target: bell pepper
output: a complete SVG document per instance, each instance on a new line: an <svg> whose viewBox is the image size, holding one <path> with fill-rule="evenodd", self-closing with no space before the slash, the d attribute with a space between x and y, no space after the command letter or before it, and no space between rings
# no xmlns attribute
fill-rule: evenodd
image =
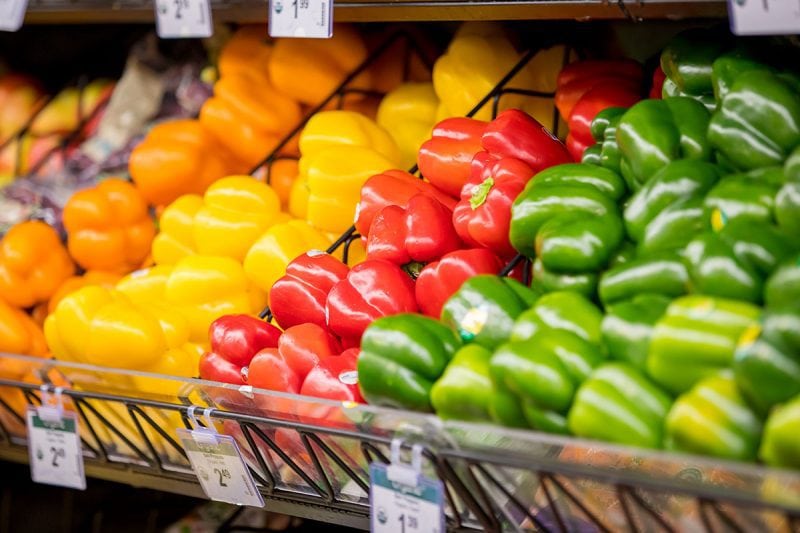
<svg viewBox="0 0 800 533"><path fill-rule="evenodd" d="M630 186L635 189L642 186L661 168L671 161L679 159L709 160L711 156L711 145L706 137L710 116L702 104L688 97L672 97L661 100L644 100L634 105L620 118L616 131L616 138L621 156L620 171Z"/></svg>
<svg viewBox="0 0 800 533"><path fill-rule="evenodd" d="M430 401L437 415L444 419L454 419L470 421L491 421L489 410L493 388L489 373L489 364L492 354L489 350L476 344L470 344L460 348L453 356L442 375L434 384L430 391Z"/></svg>
<svg viewBox="0 0 800 533"><path fill-rule="evenodd" d="M406 208L395 205L386 206L375 216L369 230L366 245L367 259L382 259L401 266L412 262L425 263L440 259L443 255L462 248L462 243L454 228L452 211L432 197L425 194L419 194L409 199Z"/></svg>
<svg viewBox="0 0 800 533"><path fill-rule="evenodd" d="M795 255L781 263L767 280L764 287L764 300L767 307L774 308L786 307L800 301L800 256Z"/></svg>
<svg viewBox="0 0 800 533"><path fill-rule="evenodd" d="M762 460L769 465L779 467L800 468L800 440L796 438L800 430L800 395L776 408L771 413L765 424L759 455Z"/></svg>
<svg viewBox="0 0 800 533"><path fill-rule="evenodd" d="M648 98L655 99L662 99L663 86L665 82L666 76L663 70L660 65L654 69L648 94Z"/></svg>
<svg viewBox="0 0 800 533"><path fill-rule="evenodd" d="M465 281L479 274L497 274L503 267L502 261L493 253L489 250L484 248L469 249L459 250L446 254L438 261L427 264L422 270L417 278L415 285L416 300L420 310L423 314L436 318L440 317L444 304L455 292L459 290Z"/></svg>
<svg viewBox="0 0 800 533"><path fill-rule="evenodd" d="M704 203L706 218L719 225L724 221L720 220L715 221L713 217L719 217L726 222L739 218L745 218L759 222L771 222L774 217L774 199L779 187L753 177L733 175L727 176L708 192L705 198Z"/></svg>
<svg viewBox="0 0 800 533"><path fill-rule="evenodd" d="M165 297L166 285L168 279L173 270L174 265L156 265L151 267L146 268L135 271L119 280L116 285L116 289L132 300L133 302L145 305L149 302L154 302L163 301Z"/></svg>
<svg viewBox="0 0 800 533"><path fill-rule="evenodd" d="M657 294L668 297L676 297L686 294L690 288L688 270L681 257L673 252L658 252L632 260L611 268L602 274L598 287L600 301L605 305L627 300L637 295L646 293Z"/></svg>
<svg viewBox="0 0 800 533"><path fill-rule="evenodd" d="M357 367L360 352L356 349L350 349L338 355L324 358L307 374L300 389L301 395L338 401L345 405L356 403L367 403L360 392ZM340 426L351 427L352 423L340 408L311 402L300 402L295 406L301 421L329 426Z"/></svg>
<svg viewBox="0 0 800 533"><path fill-rule="evenodd" d="M155 227L149 215L147 205L140 193L130 182L117 178L102 180L97 186L79 191L72 195L65 205L63 212L63 223L68 235L68 250L75 261L83 268L127 273L138 267L147 256L155 233Z"/></svg>
<svg viewBox="0 0 800 533"><path fill-rule="evenodd" d="M612 59L610 60L580 60L567 65L558 73L555 103L561 115L565 120L569 119L578 103L591 89L604 85L617 86L620 91L638 92L643 80L644 74L641 64L633 60L627 59Z"/></svg>
<svg viewBox="0 0 800 533"><path fill-rule="evenodd" d="M308 188L306 219L314 226L324 231L343 232L355 217L355 208L358 203L361 187L371 176L397 166L399 158L397 147L387 132L369 119L357 113L348 111L327 111L315 114L309 121L300 136L300 148L302 155L299 165L300 175L298 179Z"/></svg>
<svg viewBox="0 0 800 533"><path fill-rule="evenodd" d="M45 314L49 314L53 312L61 299L80 288L90 285L100 285L108 288L112 288L119 282L122 277L121 275L114 273L90 270L81 275L68 278L62 283L50 298L47 303Z"/></svg>
<svg viewBox="0 0 800 533"><path fill-rule="evenodd" d="M800 310L796 304L790 307L765 310L759 325L741 335L738 343L733 367L738 388L751 405L760 413L765 414L774 406L785 402L800 393Z"/></svg>
<svg viewBox="0 0 800 533"><path fill-rule="evenodd" d="M601 328L603 344L607 347L610 358L630 364L643 373L646 369L646 361L650 342L655 324L665 312L670 302L670 298L656 294L639 294L630 299L610 305L606 309L606 313L602 320Z"/></svg>
<svg viewBox="0 0 800 533"><path fill-rule="evenodd" d="M361 345L361 353L358 360L358 376L361 393L370 404L402 408L418 411L432 411L430 396L433 385L442 375L461 343L451 330L434 319L415 314L400 314L377 319L365 330Z"/></svg>
<svg viewBox="0 0 800 533"><path fill-rule="evenodd" d="M289 216L280 212L280 200L271 187L248 176L231 176L220 179L210 186L204 195L203 204L195 214L192 226L193 243L199 254L229 257L241 262L250 247L270 226L287 220Z"/></svg>
<svg viewBox="0 0 800 533"><path fill-rule="evenodd" d="M693 386L693 388L676 399L666 418L665 425L665 449L739 460L755 460L762 428L762 424L757 415L748 407L737 388L732 374L726 371L715 375L708 376Z"/></svg>
<svg viewBox="0 0 800 533"><path fill-rule="evenodd" d="M290 205L291 191L298 176L299 170L299 164L297 159L288 157L283 157L273 161L270 165L265 165L263 168L265 172L264 180L275 192L280 200L282 210L287 211Z"/></svg>
<svg viewBox="0 0 800 533"><path fill-rule="evenodd" d="M601 363L604 357L599 347L571 332L563 329L541 329L525 341L511 342L500 346L493 354L490 363L490 372L493 384L500 391L491 405L491 415L496 422L517 427L529 427L539 430L556 433L567 433L567 414L578 386L589 377L593 369ZM518 405L513 409L509 408L509 398L515 398Z"/></svg>
<svg viewBox="0 0 800 533"><path fill-rule="evenodd" d="M222 177L246 170L240 164L233 161L231 157L203 127L198 120L175 120L156 125L148 133L142 142L135 147L129 158L129 171L132 179L142 195L149 204L159 206L166 205L184 194L203 194L210 184Z"/></svg>
<svg viewBox="0 0 800 533"><path fill-rule="evenodd" d="M662 51L660 59L660 65L667 79L665 83L666 91L691 97L704 102L713 101L714 97L713 80L713 62L729 47L723 35L711 33L704 29L685 31L674 37Z"/></svg>
<svg viewBox="0 0 800 533"><path fill-rule="evenodd" d="M456 200L440 191L427 182L417 178L407 172L399 170L387 170L368 179L362 187L360 193L360 200L356 210L355 228L363 236L368 235L371 224L377 213L387 206L392 205L407 208L409 200L420 193L434 198L447 208L451 210L456 206Z"/></svg>
<svg viewBox="0 0 800 533"><path fill-rule="evenodd" d="M775 219L780 227L791 234L798 234L800 231L800 147L797 147L787 159L784 167L785 183L783 184L775 197L774 214Z"/></svg>
<svg viewBox="0 0 800 533"><path fill-rule="evenodd" d="M326 235L310 226L307 222L300 220L292 220L273 225L259 238L252 245L245 256L243 264L245 272L251 282L266 291L270 290L276 281L285 274L287 267L292 260L309 250L325 250L334 242Z"/></svg>
<svg viewBox="0 0 800 533"><path fill-rule="evenodd" d="M522 313L517 319L512 330L511 341L516 342L527 340L535 336L539 331L560 330L569 332L594 346L602 351L601 332L602 313L594 304L585 297L577 293L568 291L560 291L546 294L540 297L530 309Z"/></svg>
<svg viewBox="0 0 800 533"><path fill-rule="evenodd" d="M537 300L537 294L513 279L499 277L492 275L477 275L465 281L443 306L441 320L456 331L464 342L474 342L489 349L493 349L509 340L515 320Z"/></svg>
<svg viewBox="0 0 800 533"><path fill-rule="evenodd" d="M167 206L163 211L159 220L159 232L155 237L152 243L152 252L153 261L157 264L170 265L174 264L184 257L197 253L193 234L194 218L197 212L203 207L204 201L202 195L188 194L181 196Z"/></svg>
<svg viewBox="0 0 800 533"><path fill-rule="evenodd" d="M349 268L333 256L317 251L312 251L301 255L290 262L286 269L286 274L275 282L269 292L270 309L280 327L287 328L305 323L312 323L321 327L326 327L325 307L328 294L335 285L346 278Z"/></svg>
<svg viewBox="0 0 800 533"><path fill-rule="evenodd" d="M616 136L617 126L621 118L627 110L627 108L619 107L609 107L597 113L592 123L590 131L596 142L594 146L587 148L583 155L589 159L581 161L587 163L592 162L592 158L599 161L596 163L617 173L620 173L620 168L621 156Z"/></svg>
<svg viewBox="0 0 800 533"><path fill-rule="evenodd" d="M411 168L416 162L419 148L431 135L432 128L436 122L436 118L439 101L432 84L428 82L411 82L403 84L384 96L379 106L376 119L377 123L389 132L395 141L400 151L400 163L403 168Z"/></svg>
<svg viewBox="0 0 800 533"><path fill-rule="evenodd" d="M795 88L778 74L761 70L750 70L740 74L722 99L708 126L708 141L726 160L737 168L747 170L774 165L782 165L792 150L800 144L800 97Z"/></svg>
<svg viewBox="0 0 800 533"><path fill-rule="evenodd" d="M663 423L671 404L670 397L631 365L615 361L599 367L578 389L568 416L568 428L571 433L579 437L602 440L615 443L653 448L661 447L663 435Z"/></svg>
<svg viewBox="0 0 800 533"><path fill-rule="evenodd" d="M553 167L537 174L513 204L510 237L512 245L523 255L540 258L544 267L551 271L574 274L595 271L605 266L623 240L624 231L620 213L616 202L624 194L625 188L619 176L607 169L593 165L567 164Z"/></svg>
<svg viewBox="0 0 800 533"><path fill-rule="evenodd" d="M700 380L732 365L737 344L741 335L759 319L761 309L748 303L704 296L685 296L672 301L663 317L656 323L651 339L647 359L647 373L659 384L672 393L679 394L688 390Z"/></svg>
<svg viewBox="0 0 800 533"><path fill-rule="evenodd" d="M267 39L263 26L256 24L240 26L235 32L224 44L220 51L217 66L220 76L232 75L238 73L259 70L267 74L267 66L272 50L272 44Z"/></svg>
<svg viewBox="0 0 800 533"><path fill-rule="evenodd" d="M0 299L0 350L4 353L38 356L45 356L49 351L41 327L35 323L31 317L23 311L13 307ZM16 366L15 361L5 361L2 368L4 373L8 372L11 366Z"/></svg>
<svg viewBox="0 0 800 533"><path fill-rule="evenodd" d="M591 299L595 298L597 290L598 278L597 273L589 272L591 273L568 274L550 271L543 266L542 260L538 258L533 261L531 287L535 292L544 293L559 291L572 291Z"/></svg>
<svg viewBox="0 0 800 533"><path fill-rule="evenodd" d="M321 103L343 81L346 76L367 59L367 49L365 43L354 26L343 24L334 24L333 35L330 39L294 39L288 38L276 40L268 63L269 77L276 88L285 95L292 97L304 104L312 106ZM371 89L371 77L368 71L356 77L347 87L359 89Z"/></svg>
<svg viewBox="0 0 800 533"><path fill-rule="evenodd" d="M27 221L15 225L7 232L0 243L0 298L15 307L27 308L48 300L65 280L73 275L75 268L56 231L44 222L38 221Z"/></svg>
<svg viewBox="0 0 800 533"><path fill-rule="evenodd" d="M434 126L431 137L419 147L418 162L420 171L425 178L438 189L454 198L459 198L463 187L471 175L472 158L482 150L481 140L488 123L483 121L470 118L455 117L445 119Z"/></svg>
<svg viewBox="0 0 800 533"><path fill-rule="evenodd" d="M224 315L213 321L209 327L208 336L210 344L210 351L205 353L201 359L199 370L201 378L241 385L246 384L242 369L248 366L256 353L265 348L277 347L281 333L279 329L258 319L247 315Z"/></svg>
<svg viewBox="0 0 800 533"><path fill-rule="evenodd" d="M382 260L368 260L353 267L344 279L333 286L328 295L326 306L327 325L332 331L343 339L343 344L349 347L358 342L369 324L380 317L404 313L415 312L417 308L414 292L414 283L408 274L395 264Z"/></svg>

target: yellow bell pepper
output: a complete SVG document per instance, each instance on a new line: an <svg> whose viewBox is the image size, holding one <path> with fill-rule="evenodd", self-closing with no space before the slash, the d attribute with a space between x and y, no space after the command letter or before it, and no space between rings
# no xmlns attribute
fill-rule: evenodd
<svg viewBox="0 0 800 533"><path fill-rule="evenodd" d="M350 226L355 214L355 208L359 200L361 186L370 176L399 165L399 151L394 141L386 131L368 118L350 111L328 111L315 114L309 121L300 137L299 187L307 186L308 192L307 208L303 209L301 205L293 205L293 213L305 211L307 220L315 227L324 231L341 232ZM296 196L293 204L300 204Z"/></svg>
<svg viewBox="0 0 800 533"><path fill-rule="evenodd" d="M163 302L166 296L166 286L167 280L173 269L173 265L156 265L151 267L138 270L122 278L116 285L116 289L134 302L141 304L146 304L150 302Z"/></svg>
<svg viewBox="0 0 800 533"><path fill-rule="evenodd" d="M525 88L545 93L555 93L558 74L564 66L566 54L566 63L577 60L577 55L573 49L563 45L556 45L539 51L528 64L527 69L532 75L532 85ZM558 116L559 124L558 131L560 135L565 138L568 130L567 126L560 115L556 115L554 97L526 97L522 106L524 110L550 130L554 125L554 118Z"/></svg>
<svg viewBox="0 0 800 533"><path fill-rule="evenodd" d="M431 132L436 121L439 102L433 87L432 83L404 83L385 96L381 102L377 114L377 123L391 134L400 151L400 165L404 170L412 167L416 162L418 150L424 141L431 137Z"/></svg>
<svg viewBox="0 0 800 533"><path fill-rule="evenodd" d="M193 194L188 194L180 197L166 207L161 216L159 222L160 231L156 236L152 244L152 253L153 261L157 264L171 265L187 255L193 255L197 253L194 243L193 230L194 215L203 207L203 197Z"/></svg>

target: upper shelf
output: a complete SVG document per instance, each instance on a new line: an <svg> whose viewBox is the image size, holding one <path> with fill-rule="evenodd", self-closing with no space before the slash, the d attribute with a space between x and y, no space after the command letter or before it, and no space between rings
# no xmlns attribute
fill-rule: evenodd
<svg viewBox="0 0 800 533"><path fill-rule="evenodd" d="M726 2L717 0L648 0L634 1L566 0L336 0L334 18L338 21L411 21L442 20L525 20L656 19L716 18L726 16ZM96 23L119 22L149 22L153 20L152 2L131 0L30 0L25 23ZM212 0L214 21L263 22L267 17L267 3L262 0Z"/></svg>

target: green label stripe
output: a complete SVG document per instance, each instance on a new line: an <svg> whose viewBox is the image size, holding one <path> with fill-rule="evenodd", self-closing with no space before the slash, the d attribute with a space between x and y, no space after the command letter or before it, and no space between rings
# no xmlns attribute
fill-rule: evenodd
<svg viewBox="0 0 800 533"><path fill-rule="evenodd" d="M70 417L62 419L62 424L43 421L38 415L34 414L32 418L33 426L35 428L66 432L69 433L76 433L76 420Z"/></svg>
<svg viewBox="0 0 800 533"><path fill-rule="evenodd" d="M187 452L207 453L226 456L236 456L237 453L234 447L228 442L224 441L213 444L209 444L199 443L190 437L182 439L184 447Z"/></svg>

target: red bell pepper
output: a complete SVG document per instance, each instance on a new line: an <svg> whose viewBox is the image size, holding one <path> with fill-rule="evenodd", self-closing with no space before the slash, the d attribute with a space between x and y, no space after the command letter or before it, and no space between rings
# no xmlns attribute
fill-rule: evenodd
<svg viewBox="0 0 800 533"><path fill-rule="evenodd" d="M572 109L568 119L569 134L566 140L566 144L572 156L577 161L581 160L584 150L596 142L591 132L591 123L600 111L610 107L630 107L641 99L639 89L626 84L619 84L615 81L604 81L584 93Z"/></svg>
<svg viewBox="0 0 800 533"><path fill-rule="evenodd" d="M432 197L436 199L452 211L456 203L455 199L440 191L429 183L401 170L390 170L380 174L373 176L367 180L361 189L360 201L358 205L355 223L356 230L363 236L367 235L373 220L380 210L389 205L395 205L405 208L412 197L421 193Z"/></svg>
<svg viewBox="0 0 800 533"><path fill-rule="evenodd" d="M536 173L551 166L572 161L566 147L542 125L532 117L524 112L516 109L510 109L500 113L487 127L481 139L481 147L495 159L510 158L515 158L525 163Z"/></svg>
<svg viewBox="0 0 800 533"><path fill-rule="evenodd" d="M653 99L662 99L662 91L666 76L663 70L659 64L653 72L651 87L649 93L648 98Z"/></svg>
<svg viewBox="0 0 800 533"><path fill-rule="evenodd" d="M346 277L349 271L349 267L331 255L317 251L311 251L297 257L287 266L286 274L275 282L269 293L270 310L280 327L286 328L305 323L312 323L326 328L325 303L329 292L335 285Z"/></svg>
<svg viewBox="0 0 800 533"><path fill-rule="evenodd" d="M367 260L352 268L345 279L335 285L328 295L326 306L328 313L328 327L341 338L344 345L350 347L357 345L364 331L370 323L380 317L406 312L416 312L417 308L414 292L414 281L398 266L385 260Z"/></svg>
<svg viewBox="0 0 800 533"><path fill-rule="evenodd" d="M289 366L303 379L314 367L327 358L342 352L339 342L328 330L314 323L306 323L293 326L285 330L278 343L278 350Z"/></svg>
<svg viewBox="0 0 800 533"><path fill-rule="evenodd" d="M406 208L395 205L386 206L376 215L369 230L366 247L367 259L383 259L402 266L410 262L426 263L438 259L443 255L462 247L462 243L453 226L453 212L432 197L420 193L409 200Z"/></svg>
<svg viewBox="0 0 800 533"><path fill-rule="evenodd" d="M455 251L445 255L439 261L430 263L424 267L417 279L415 288L417 301L420 311L426 315L439 319L444 304L461 286L468 279L479 274L496 274L503 268L503 261L487 248L475 248Z"/></svg>
<svg viewBox="0 0 800 533"><path fill-rule="evenodd" d="M464 183L469 179L472 157L481 150L481 139L487 124L486 122L462 117L444 119L434 127L431 138L421 145L418 155L418 166L423 176L438 189L454 198L458 198Z"/></svg>
<svg viewBox="0 0 800 533"><path fill-rule="evenodd" d="M555 105L564 120L568 120L573 108L584 94L601 83L611 81L621 89L623 85L633 91L638 92L642 84L644 74L641 64L633 60L627 59L613 59L609 60L589 60L574 62L564 67L560 72L557 78L557 88L555 98Z"/></svg>
<svg viewBox="0 0 800 533"><path fill-rule="evenodd" d="M209 328L209 338L211 351L202 356L199 364L200 378L242 385L246 383L242 375L242 369L248 365L256 354L263 349L277 347L281 333L279 329L259 319L246 315L225 315L213 321Z"/></svg>
<svg viewBox="0 0 800 533"><path fill-rule="evenodd" d="M329 426L347 427L352 425L343 412L349 405L359 403L366 403L361 394L358 384L357 362L359 353L358 348L352 348L338 356L326 358L308 374L301 388L301 394L309 396L342 402L339 406L330 405L320 402L299 402L297 409L300 420L308 423Z"/></svg>

